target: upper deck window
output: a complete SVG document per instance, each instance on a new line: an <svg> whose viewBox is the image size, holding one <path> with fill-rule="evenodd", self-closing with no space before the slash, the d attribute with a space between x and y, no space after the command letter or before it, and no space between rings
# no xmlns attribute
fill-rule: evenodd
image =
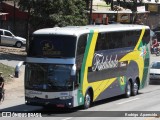
<svg viewBox="0 0 160 120"><path fill-rule="evenodd" d="M30 42L28 56L31 57L39 57L56 58L60 58L75 57L76 40L77 38L75 36L59 35L34 35L32 40Z"/></svg>

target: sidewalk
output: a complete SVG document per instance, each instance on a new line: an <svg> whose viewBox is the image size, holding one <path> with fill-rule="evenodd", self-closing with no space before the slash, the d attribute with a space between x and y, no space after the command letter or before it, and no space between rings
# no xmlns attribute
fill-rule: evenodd
<svg viewBox="0 0 160 120"><path fill-rule="evenodd" d="M0 109L1 109L17 105L21 103L23 104L25 103L24 98L24 69L21 69L20 71L19 78L13 78L13 80L11 82L7 83L6 82L4 89L5 87L5 97L4 101L0 104ZM17 99L24 99L19 101L20 100Z"/></svg>

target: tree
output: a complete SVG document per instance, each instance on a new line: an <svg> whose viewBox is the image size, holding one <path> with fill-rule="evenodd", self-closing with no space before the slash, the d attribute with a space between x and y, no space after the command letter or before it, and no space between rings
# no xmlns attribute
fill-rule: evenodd
<svg viewBox="0 0 160 120"><path fill-rule="evenodd" d="M61 26L74 25L78 26L79 25L86 25L87 23L86 3L84 0L83 0L20 0L19 3L20 9L25 10L29 10L30 12L30 22L31 26L35 29L38 29L48 27Z"/></svg>

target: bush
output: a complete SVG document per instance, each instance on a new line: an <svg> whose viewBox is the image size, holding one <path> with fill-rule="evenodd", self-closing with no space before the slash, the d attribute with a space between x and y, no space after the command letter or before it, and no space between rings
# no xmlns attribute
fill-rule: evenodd
<svg viewBox="0 0 160 120"><path fill-rule="evenodd" d="M4 77L5 82L9 82L11 80L11 76L13 76L14 72L14 68L3 64L1 62L0 64L0 72L3 72L2 76Z"/></svg>

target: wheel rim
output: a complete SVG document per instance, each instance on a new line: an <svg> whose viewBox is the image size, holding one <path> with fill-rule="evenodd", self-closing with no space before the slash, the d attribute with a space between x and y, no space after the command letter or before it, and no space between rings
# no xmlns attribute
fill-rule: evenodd
<svg viewBox="0 0 160 120"><path fill-rule="evenodd" d="M136 81L134 84L134 93L137 93L138 91L138 85Z"/></svg>
<svg viewBox="0 0 160 120"><path fill-rule="evenodd" d="M130 83L128 83L127 88L127 96L130 96L131 94L131 88Z"/></svg>
<svg viewBox="0 0 160 120"><path fill-rule="evenodd" d="M85 104L87 108L88 107L90 106L91 99L89 94L86 94Z"/></svg>
<svg viewBox="0 0 160 120"><path fill-rule="evenodd" d="M17 43L17 47L21 47L21 43Z"/></svg>

